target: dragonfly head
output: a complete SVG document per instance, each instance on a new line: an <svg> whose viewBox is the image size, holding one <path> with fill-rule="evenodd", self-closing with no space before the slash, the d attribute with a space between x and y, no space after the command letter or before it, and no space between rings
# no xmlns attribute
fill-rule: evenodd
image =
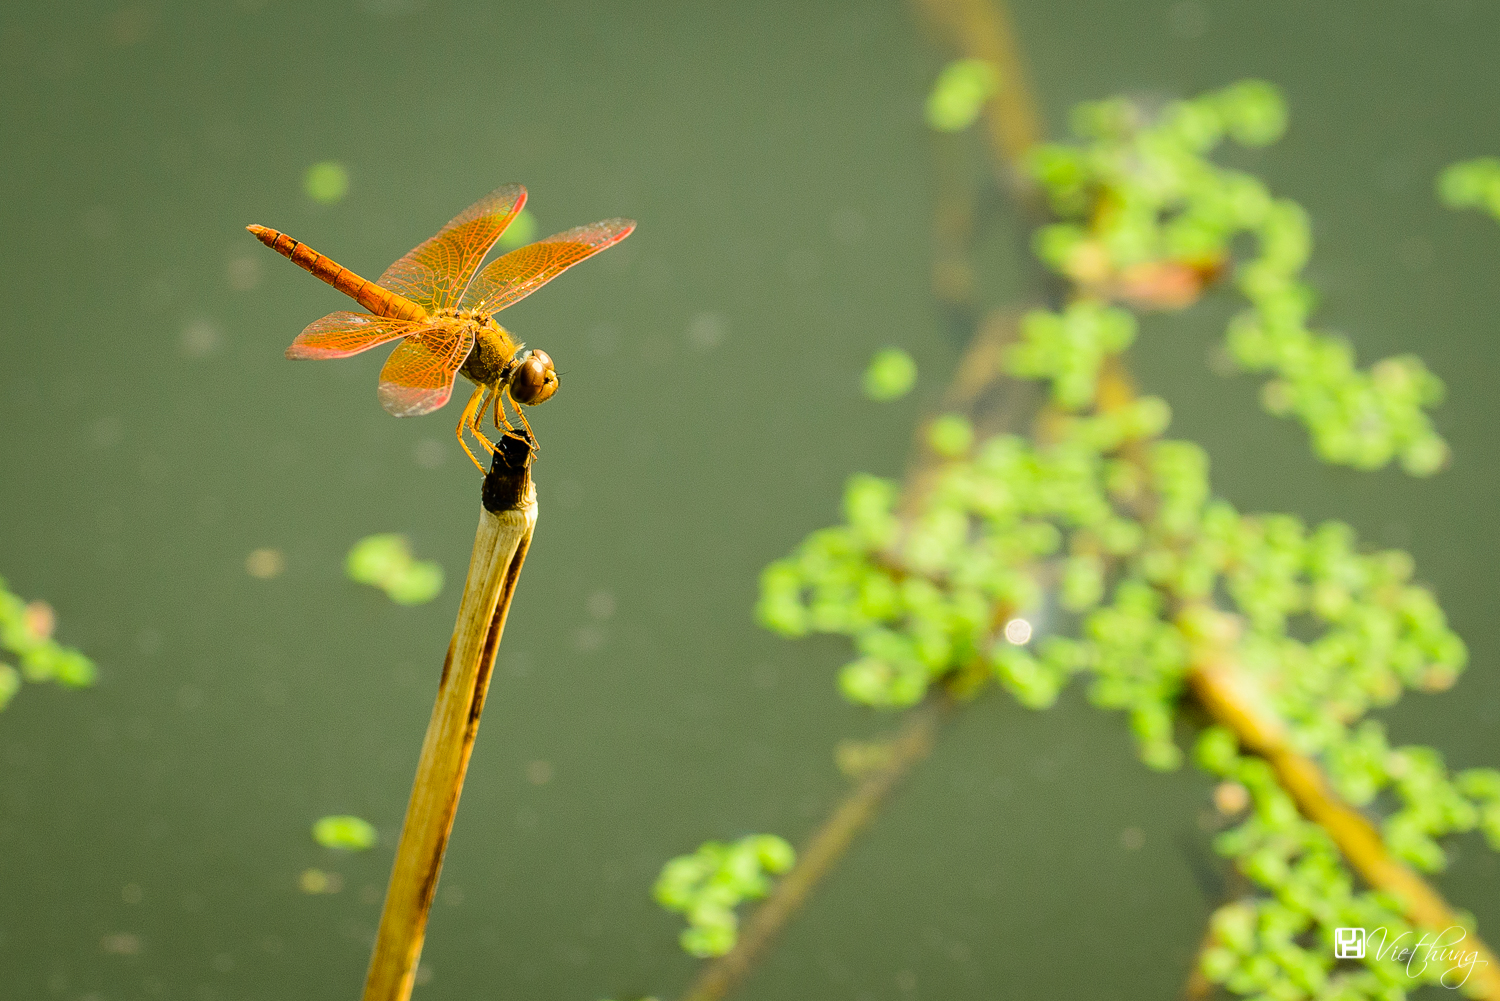
<svg viewBox="0 0 1500 1001"><path fill-rule="evenodd" d="M559 378L551 358L546 352L539 350L529 350L519 359L510 376L509 389L511 397L518 403L530 406L538 405L553 396L559 385Z"/></svg>

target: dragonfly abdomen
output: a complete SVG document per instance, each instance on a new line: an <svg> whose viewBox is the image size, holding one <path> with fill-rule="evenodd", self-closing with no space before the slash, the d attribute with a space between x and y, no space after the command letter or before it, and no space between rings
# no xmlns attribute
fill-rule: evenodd
<svg viewBox="0 0 1500 1001"><path fill-rule="evenodd" d="M305 270L354 299L372 313L384 317L415 321L425 320L428 314L422 306L400 295L369 281L286 234L267 227L252 225L246 228L262 243L286 257Z"/></svg>

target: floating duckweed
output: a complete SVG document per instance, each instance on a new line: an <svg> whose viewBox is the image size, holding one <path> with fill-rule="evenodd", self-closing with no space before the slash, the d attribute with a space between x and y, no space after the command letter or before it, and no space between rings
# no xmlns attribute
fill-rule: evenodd
<svg viewBox="0 0 1500 1001"><path fill-rule="evenodd" d="M19 689L21 682L21 677L19 672L8 664L0 663L0 709L4 708Z"/></svg>
<svg viewBox="0 0 1500 1001"><path fill-rule="evenodd" d="M1260 267L1273 274L1291 274L1301 269L1311 255L1311 224L1306 212L1296 203L1282 198L1273 204L1259 228L1260 256L1257 262Z"/></svg>
<svg viewBox="0 0 1500 1001"><path fill-rule="evenodd" d="M762 572L760 582L760 597L756 606L756 620L766 628L788 637L804 636L809 628L805 609L802 602L802 577L795 565L788 561L780 561L767 566Z"/></svg>
<svg viewBox="0 0 1500 1001"><path fill-rule="evenodd" d="M394 533L367 536L356 543L346 558L346 574L354 581L383 589L394 602L413 605L431 601L442 589L444 578L442 568L434 562L414 560L407 537Z"/></svg>
<svg viewBox="0 0 1500 1001"><path fill-rule="evenodd" d="M1483 157L1451 164L1441 172L1436 182L1439 199L1449 208L1478 208L1500 219L1500 159L1493 157Z"/></svg>
<svg viewBox="0 0 1500 1001"><path fill-rule="evenodd" d="M926 693L928 679L921 665L910 660L894 665L873 657L866 657L846 665L839 673L839 687L844 696L853 702L874 707L902 708L919 703Z"/></svg>
<svg viewBox="0 0 1500 1001"><path fill-rule="evenodd" d="M315 868L309 868L301 873L298 880L299 888L305 893L310 895L331 894L339 892L343 886L343 880L339 874L326 872Z"/></svg>
<svg viewBox="0 0 1500 1001"><path fill-rule="evenodd" d="M1229 356L1245 371L1266 371L1273 377L1262 397L1268 412L1301 420L1312 435L1314 450L1324 461L1372 470L1398 461L1410 475L1430 476L1444 466L1448 453L1425 411L1441 402L1441 383L1414 358L1388 359L1361 371L1346 344L1307 325L1313 306L1310 290L1298 279L1312 251L1311 227L1304 209L1288 199L1274 199L1259 180L1218 166L1206 158L1224 135L1251 147L1273 141L1285 130L1286 107L1275 87L1260 81L1245 81L1196 99L1171 105L1154 118L1117 99L1076 108L1072 124L1083 146L1045 145L1032 152L1027 163L1062 219L1036 231L1035 251L1046 264L1076 282L1087 295L1152 309L1181 308L1196 300L1204 287L1232 271L1227 265L1241 233L1255 238L1257 254L1234 269L1235 283L1253 308L1229 324ZM1055 319L1023 325L1023 343L1009 355L1013 375L1051 379L1058 404L1075 409L1090 404L1100 358L1122 349L1096 346ZM1451 205L1500 205L1500 161L1489 159L1454 165L1440 180L1440 192Z"/></svg>
<svg viewBox="0 0 1500 1001"><path fill-rule="evenodd" d="M87 687L96 680L96 668L92 661L77 650L61 645L52 638L57 619L50 605L41 601L25 602L7 589L4 579L0 577L0 649L15 655L18 667L0 663L0 710L18 691L21 678L34 683L52 681L71 687Z"/></svg>
<svg viewBox="0 0 1500 1001"><path fill-rule="evenodd" d="M1102 560L1095 555L1087 554L1072 557L1065 561L1061 586L1061 602L1064 608L1076 612L1084 611L1099 603L1103 595L1105 579L1105 568Z"/></svg>
<svg viewBox="0 0 1500 1001"><path fill-rule="evenodd" d="M347 169L343 164L333 161L324 161L313 164L306 172L303 181L304 190L308 197L322 204L333 204L342 200L347 194L349 187L349 175Z"/></svg>
<svg viewBox="0 0 1500 1001"><path fill-rule="evenodd" d="M1137 551L1144 540L1145 533L1142 527L1136 522L1121 517L1111 517L1097 527L1100 543L1105 552L1114 556L1125 556Z"/></svg>
<svg viewBox="0 0 1500 1001"><path fill-rule="evenodd" d="M1102 365L1108 356L1120 353L1133 341L1136 330L1135 320L1127 311L1084 299L1073 304L1060 314L1037 310L1026 315L1021 326L1022 340L1006 353L1003 364L1009 373L1020 377L1052 380L1055 401L1065 409L1078 410L1092 403Z"/></svg>
<svg viewBox="0 0 1500 1001"><path fill-rule="evenodd" d="M733 909L745 900L764 897L771 889L770 876L788 871L795 862L795 852L785 840L773 835L751 835L731 844L708 841L690 855L679 856L665 864L652 892L662 908L684 914L689 926L678 939L685 952L700 957L723 955L732 949L737 939L738 918Z"/></svg>
<svg viewBox="0 0 1500 1001"><path fill-rule="evenodd" d="M951 61L943 68L927 98L925 110L927 123L936 131L957 132L968 128L981 114L986 103L1000 88L1000 76L994 65L986 60L968 58Z"/></svg>
<svg viewBox="0 0 1500 1001"><path fill-rule="evenodd" d="M386 581L405 572L411 560L411 554L408 540L402 535L390 533L367 536L357 542L348 555L346 562L346 572L352 580L374 586L384 586Z"/></svg>
<svg viewBox="0 0 1500 1001"><path fill-rule="evenodd" d="M1028 162L1063 220L1037 234L1037 254L1073 282L1077 293L1065 310L1031 312L1001 364L1013 376L1046 381L1053 396L1036 441L1009 434L978 441L966 423L937 466L909 511L896 512L896 486L867 476L849 480L842 526L819 530L762 575L760 621L790 636L822 631L849 636L856 656L837 676L846 699L886 710L916 704L935 686L968 698L990 680L1033 709L1050 706L1075 674L1083 675L1091 703L1124 714L1144 764L1160 771L1180 767L1177 708L1207 671L1221 672L1254 711L1283 728L1287 746L1320 762L1340 796L1375 815L1391 852L1421 870L1439 872L1447 863L1442 838L1476 830L1500 851L1500 770L1477 769L1452 775L1431 748L1388 746L1384 729L1366 715L1411 690L1451 687L1469 655L1405 552L1370 550L1340 521L1310 526L1291 514L1244 514L1213 493L1208 456L1196 443L1161 439L1172 414L1163 400L1133 397L1105 373L1136 334L1135 309L1160 308L1188 276L1205 285L1230 273L1249 306L1228 325L1228 349L1240 368L1268 373L1262 399L1268 410L1302 420L1318 456L1365 470L1397 462L1416 476L1444 467L1450 452L1425 413L1443 399L1443 384L1416 357L1398 354L1361 370L1349 341L1308 327L1315 297L1300 278L1313 246L1307 213L1246 175L1222 169L1202 157L1226 136L1248 146L1273 141L1285 128L1285 109L1274 87L1252 81L1170 107L1154 118L1122 99L1077 108L1073 122L1085 144L1034 149ZM1388 998L1442 975L1435 965L1412 977L1388 958L1335 966L1331 944L1336 927L1387 927L1393 940L1409 929L1393 896L1361 891L1326 830L1305 819L1265 758L1243 753L1233 732L1210 725L1192 747L1195 764L1216 776L1214 806L1232 826L1213 841L1249 882L1245 897L1216 911L1201 970L1234 993L1275 998ZM1486 200L1497 163L1445 181L1450 202ZM734 928L720 909L701 921L695 947L721 946ZM1231 252L1248 245L1253 257L1231 266Z"/></svg>
<svg viewBox="0 0 1500 1001"><path fill-rule="evenodd" d="M438 564L428 561L420 561L412 563L405 573L386 582L385 589L392 600L400 604L411 605L426 603L436 597L441 591L444 580L443 571Z"/></svg>
<svg viewBox="0 0 1500 1001"><path fill-rule="evenodd" d="M881 548L893 539L898 527L893 510L898 487L893 482L876 477L857 474L849 479L845 488L843 507L847 521L862 543L872 548Z"/></svg>
<svg viewBox="0 0 1500 1001"><path fill-rule="evenodd" d="M973 442L973 430L966 418L956 414L946 414L934 420L928 430L927 441L936 453L948 458L957 458L968 452Z"/></svg>
<svg viewBox="0 0 1500 1001"><path fill-rule="evenodd" d="M1153 438L1161 434L1171 423L1171 410L1166 401L1154 396L1145 396L1136 400L1124 417L1127 423L1125 434L1129 439Z"/></svg>
<svg viewBox="0 0 1500 1001"><path fill-rule="evenodd" d="M1454 787L1474 803L1478 812L1477 825L1492 849L1500 852L1500 773L1493 769L1479 768L1459 773L1454 780Z"/></svg>
<svg viewBox="0 0 1500 1001"><path fill-rule="evenodd" d="M501 249L513 249L528 244L534 240L537 232L537 225L535 217L528 208L522 208L496 242Z"/></svg>
<svg viewBox="0 0 1500 1001"><path fill-rule="evenodd" d="M1446 442L1435 433L1427 433L1407 445L1401 452L1401 465L1408 474L1419 477L1431 476L1445 467L1450 457L1450 449Z"/></svg>
<svg viewBox="0 0 1500 1001"><path fill-rule="evenodd" d="M869 399L881 402L894 400L906 395L915 384L917 373L915 361L907 352L899 348L889 347L876 352L863 375L863 392Z"/></svg>
<svg viewBox="0 0 1500 1001"><path fill-rule="evenodd" d="M1215 726L1201 736L1194 756L1201 765L1247 791L1254 809L1247 820L1217 839L1219 851L1239 858L1241 869L1273 897L1244 900L1220 909L1212 923L1215 945L1204 958L1203 970L1212 980L1240 992L1260 989L1275 976L1262 950L1268 941L1285 943L1287 934L1299 935L1316 922L1326 940L1336 926L1386 927L1393 940L1409 927L1395 910L1395 902L1381 893L1354 893L1352 881L1324 831L1301 818L1263 760L1241 756L1230 733ZM1482 793L1485 782L1466 782L1466 773L1449 785L1442 776L1440 759L1426 748L1386 753L1379 724L1366 722L1355 741L1329 757L1331 773L1347 796L1373 795L1373 785L1360 792L1348 784L1361 774L1381 785L1394 762L1410 788L1424 801L1391 817L1384 826L1388 846L1422 868L1438 869L1444 861L1432 835L1467 828L1480 812L1460 796ZM1304 984L1315 985L1329 972L1331 951L1315 954L1299 950L1290 968ZM1397 985L1394 964L1367 961L1367 978L1378 977ZM1419 979L1434 980L1446 970L1420 972ZM1350 997L1383 996L1380 992L1361 990Z"/></svg>
<svg viewBox="0 0 1500 1001"><path fill-rule="evenodd" d="M377 842L377 833L374 827L366 821L356 816L348 815L333 815L320 818L312 827L312 833L315 840L324 847L349 851L360 851L371 847Z"/></svg>
<svg viewBox="0 0 1500 1001"><path fill-rule="evenodd" d="M1018 701L1032 709L1048 709L1055 701L1066 679L1066 674L1058 670L1054 663L1033 656L1023 648L1007 644L998 645L994 653L994 667L997 679L1014 694Z"/></svg>
<svg viewBox="0 0 1500 1001"><path fill-rule="evenodd" d="M1222 119L1226 131L1240 144L1253 147L1268 145L1279 140L1285 130L1287 122L1287 110L1279 89L1266 81L1246 80L1227 87L1215 95L1218 112Z"/></svg>
<svg viewBox="0 0 1500 1001"><path fill-rule="evenodd" d="M1090 457L1124 448L1125 438L1095 417L1076 419L1059 444L1048 450L1012 437L998 437L949 467L932 492L934 504L912 524L894 553L893 486L871 479L853 479L845 502L851 528L815 534L794 561L775 564L764 574L761 620L791 635L810 629L856 635L861 656L840 673L840 687L851 701L894 708L921 700L931 683L989 645L983 600L1033 605L1041 587L1026 571L1027 561L1069 548L1075 554L1062 563L1060 602L1071 611L1094 609L1084 621L1087 644L1074 660L1095 675L1090 695L1098 704L1128 711L1145 760L1157 768L1175 767L1170 702L1181 689L1188 642L1236 642L1214 623L1183 632L1160 619L1163 607L1155 588L1198 602L1222 587L1257 631L1245 638L1241 656L1248 664L1284 664L1301 679L1285 689L1280 711L1322 735L1327 725L1316 722L1391 701L1403 686L1427 685L1433 669L1461 670L1464 649L1420 590L1388 592L1410 574L1409 560L1382 555L1357 557L1347 527L1333 524L1310 533L1291 517L1244 517L1210 495L1206 454L1190 442L1154 441L1146 452L1146 481L1133 462ZM1036 660L1011 656L1002 649L993 656L998 678L1030 705L1048 705L1062 676ZM898 588L891 578L893 565L948 577L946 588L982 598L979 611L955 618L941 587L907 575ZM1280 636L1290 616L1312 608L1329 624L1323 636L1308 644ZM1147 431L1165 424L1165 407L1139 401L1112 424L1131 414ZM1127 508L1148 486L1155 501L1151 522L1138 523ZM1123 561L1125 573L1107 606L1105 557ZM1390 593L1409 614L1370 604ZM1340 680L1335 670L1355 670L1356 688ZM1388 638L1371 643L1374 622Z"/></svg>

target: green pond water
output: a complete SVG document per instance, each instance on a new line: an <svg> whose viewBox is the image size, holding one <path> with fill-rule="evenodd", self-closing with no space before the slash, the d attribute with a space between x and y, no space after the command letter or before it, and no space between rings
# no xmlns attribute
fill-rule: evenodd
<svg viewBox="0 0 1500 1001"><path fill-rule="evenodd" d="M847 473L901 474L913 423L934 404L961 349L930 294L933 158L921 103L944 58L903 4L524 4L398 0L332 4L130 2L8 6L0 15L0 570L14 591L57 608L60 637L98 662L99 684L81 692L28 684L0 716L0 998L232 1001L356 998L478 515L478 477L451 437L456 411L397 422L375 400L380 355L312 365L282 359L290 337L341 299L242 231L252 221L283 229L370 278L472 201L505 181L524 181L541 234L617 214L640 220L635 235L505 314L507 326L557 359L563 388L536 412L541 521L513 609L429 930L418 998L471 999L673 997L696 967L674 944L682 922L649 899L660 865L706 840L767 831L801 842L846 788L831 753L840 739L885 733L893 719L843 703L834 686L843 640L782 641L751 620L758 570L834 517ZM1373 544L1408 547L1472 652L1460 686L1384 712L1394 742L1435 743L1455 767L1500 763L1497 383L1500 366L1500 226L1438 206L1431 180L1450 161L1498 152L1500 10L1480 3L1018 3L1015 23L1053 136L1073 102L1112 93L1182 96L1252 75L1284 87L1293 123L1282 143L1240 159L1313 214L1320 325L1349 334L1364 360L1416 350L1450 387L1436 422L1455 450L1453 468L1429 480L1328 469L1311 459L1303 430L1259 411L1256 379L1213 376L1205 360L1233 306L1227 295L1147 325L1131 360L1142 382L1174 405L1174 433L1209 447L1218 490L1242 508L1348 519ZM993 693L969 708L820 890L744 988L743 998L1175 997L1226 875L1199 826L1211 781L1191 769L1160 776L1139 765L1123 718L1091 709L1076 689L1045 714ZM407 607L345 578L342 561L355 540L400 531L449 581L436 601ZM1500 865L1477 837L1465 837L1439 886L1493 935L1500 929ZM892 405L864 400L859 377L873 351L905 346L922 367L916 392ZM1003 211L980 243L984 300L1003 304L1019 290L1016 234ZM325 814L365 817L380 841L359 855L320 847L310 825ZM303 192L307 168L329 160L347 169L347 196L323 205Z"/></svg>

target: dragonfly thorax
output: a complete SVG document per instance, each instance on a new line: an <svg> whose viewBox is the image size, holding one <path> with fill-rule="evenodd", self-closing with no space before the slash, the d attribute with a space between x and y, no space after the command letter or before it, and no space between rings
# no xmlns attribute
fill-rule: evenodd
<svg viewBox="0 0 1500 1001"><path fill-rule="evenodd" d="M551 397L558 387L559 380L551 358L544 351L528 349L488 314L457 312L455 318L470 324L474 332L474 346L460 371L468 379L478 385L508 389L512 399L521 404L536 405Z"/></svg>
<svg viewBox="0 0 1500 1001"><path fill-rule="evenodd" d="M498 387L522 346L507 330L487 316L482 321L472 314L459 314L455 318L469 326L473 333L474 345L460 371L469 380L479 385Z"/></svg>

